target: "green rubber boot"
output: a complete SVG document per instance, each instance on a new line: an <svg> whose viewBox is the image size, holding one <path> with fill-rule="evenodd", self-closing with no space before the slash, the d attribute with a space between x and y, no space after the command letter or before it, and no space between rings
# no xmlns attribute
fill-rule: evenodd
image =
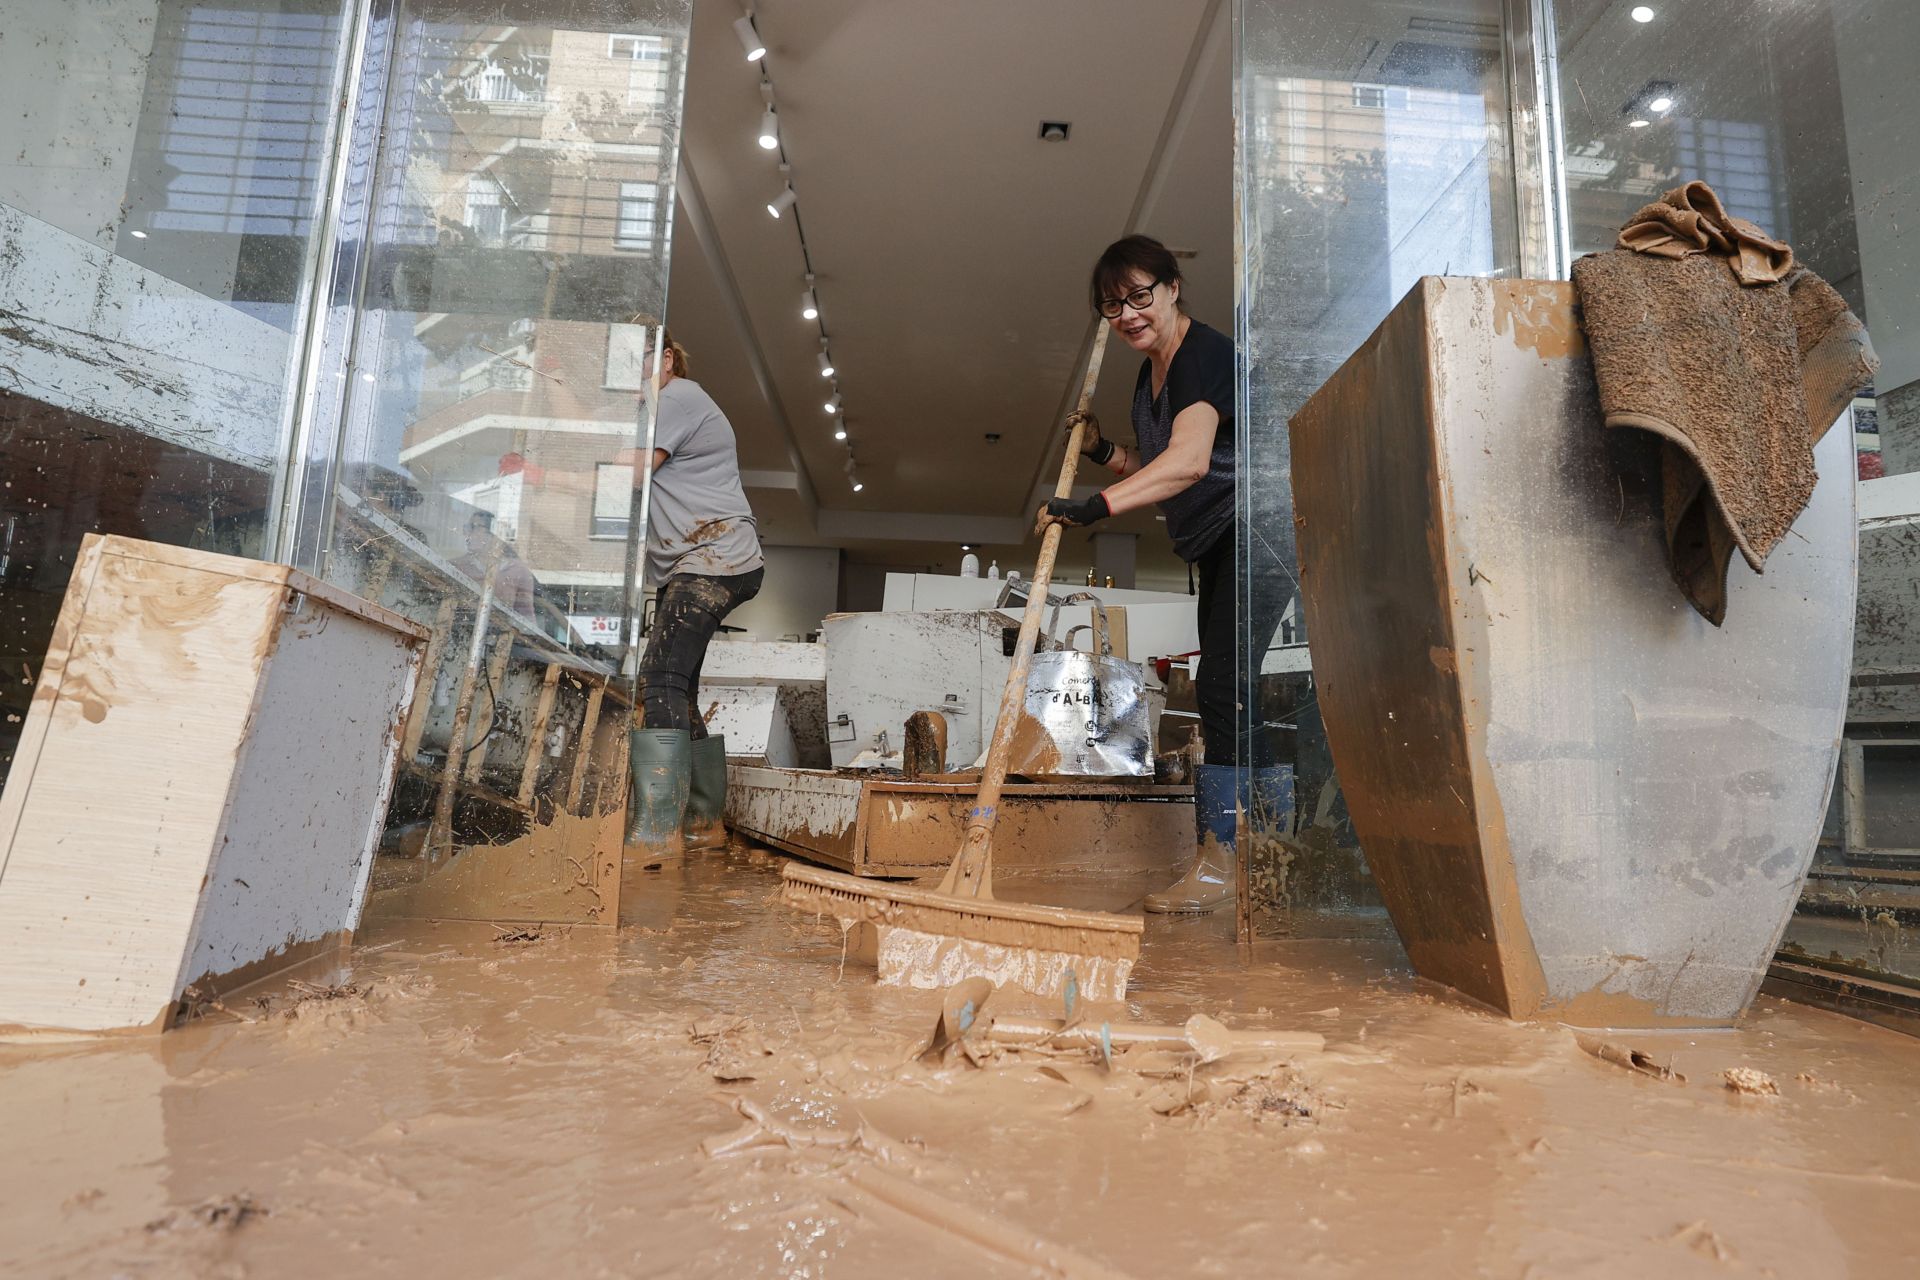
<svg viewBox="0 0 1920 1280"><path fill-rule="evenodd" d="M683 851L682 826L689 800L691 769L691 747L688 730L636 729L630 732L630 770L633 784L629 798L629 821L624 844L624 862L634 871Z"/></svg>
<svg viewBox="0 0 1920 1280"><path fill-rule="evenodd" d="M711 735L691 743L690 789L683 827L685 848L690 851L721 847L727 842L727 834L724 822L727 786L727 764L724 735Z"/></svg>

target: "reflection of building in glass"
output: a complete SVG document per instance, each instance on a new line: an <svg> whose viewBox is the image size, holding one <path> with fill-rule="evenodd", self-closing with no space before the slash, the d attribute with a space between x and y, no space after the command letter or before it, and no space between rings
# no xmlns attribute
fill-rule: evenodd
<svg viewBox="0 0 1920 1280"><path fill-rule="evenodd" d="M395 472L427 500L403 519L441 559L458 572L466 514L483 509L541 585L543 629L565 640L562 618L619 613L637 411L639 330L624 323L664 291L667 169L684 43L670 33L555 31L543 28L428 25L407 52L423 85L395 130L405 141L382 176L376 264L369 284L381 313L362 328L362 362L377 361L382 376L360 395L371 431L353 446L359 468Z"/></svg>
<svg viewBox="0 0 1920 1280"><path fill-rule="evenodd" d="M1264 158L1257 169L1263 208L1284 208L1290 222L1291 284L1330 308L1376 314L1413 284L1409 271L1442 269L1455 274L1487 274L1496 268L1486 125L1488 109L1476 62L1405 63L1399 70L1418 83L1376 83L1297 77L1262 77L1251 83L1250 140ZM1308 328L1331 334L1323 314Z"/></svg>

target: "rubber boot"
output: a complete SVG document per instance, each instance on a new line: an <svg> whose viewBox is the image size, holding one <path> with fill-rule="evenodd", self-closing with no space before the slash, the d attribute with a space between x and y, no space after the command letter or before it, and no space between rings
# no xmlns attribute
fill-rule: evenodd
<svg viewBox="0 0 1920 1280"><path fill-rule="evenodd" d="M624 861L628 870L637 870L683 851L682 828L690 794L691 748L688 730L638 729L630 731L630 767L632 786L629 798L629 822L624 841Z"/></svg>
<svg viewBox="0 0 1920 1280"><path fill-rule="evenodd" d="M1290 825L1293 795L1292 766L1276 766L1244 772L1233 766L1203 764L1196 767L1195 784L1196 859L1186 874L1167 890L1147 896L1143 904L1147 911L1159 913L1206 913L1234 903L1237 890L1237 840L1238 810L1244 807L1266 827Z"/></svg>
<svg viewBox="0 0 1920 1280"><path fill-rule="evenodd" d="M690 851L722 847L726 842L725 812L728 775L724 735L711 735L691 743L690 789L683 826L685 848Z"/></svg>

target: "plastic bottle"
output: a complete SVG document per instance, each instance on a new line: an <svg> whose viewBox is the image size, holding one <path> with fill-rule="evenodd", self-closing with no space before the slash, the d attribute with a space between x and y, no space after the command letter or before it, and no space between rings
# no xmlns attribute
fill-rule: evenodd
<svg viewBox="0 0 1920 1280"><path fill-rule="evenodd" d="M1000 571L997 562L997 558L991 561L987 574L988 580L999 580L1000 576Z"/></svg>
<svg viewBox="0 0 1920 1280"><path fill-rule="evenodd" d="M977 556L969 551L964 555L961 563L960 574L961 578L978 578L980 574L980 568Z"/></svg>

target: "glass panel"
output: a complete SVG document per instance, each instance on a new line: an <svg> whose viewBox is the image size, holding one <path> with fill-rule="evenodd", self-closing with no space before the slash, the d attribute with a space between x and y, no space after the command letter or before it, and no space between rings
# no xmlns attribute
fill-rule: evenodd
<svg viewBox="0 0 1920 1280"><path fill-rule="evenodd" d="M1492 275L1513 272L1517 253L1499 0L1463 0L1429 4L1249 0L1240 7L1237 67L1241 389L1240 565L1244 752L1261 759L1265 737L1278 760L1296 767L1295 815L1253 813L1253 874L1261 896L1299 908L1348 909L1374 902L1345 812L1314 701L1297 604L1287 421L1423 274Z"/></svg>
<svg viewBox="0 0 1920 1280"><path fill-rule="evenodd" d="M493 2L402 0L380 14L367 93L379 149L360 154L342 220L367 225L366 246L351 256L327 331L329 373L345 391L340 409L316 408L298 543L330 580L434 627L432 685L407 726L389 852L436 856L476 842L515 839L567 817L618 822L631 697L620 678L632 596L630 548L644 340L665 313L669 232L690 10L687 0L590 0L541 8L516 25Z"/></svg>
<svg viewBox="0 0 1920 1280"><path fill-rule="evenodd" d="M1912 605L1920 578L1920 477L1920 273L1900 229L1920 218L1920 156L1905 139L1920 96L1908 64L1920 41L1920 8L1900 0L1811 0L1767 7L1729 0L1643 6L1652 15L1641 22L1632 5L1596 0L1553 0L1565 135L1570 237L1575 254L1611 247L1616 230L1638 207L1686 178L1707 180L1733 211L1792 243L1796 255L1838 289L1868 326L1882 363L1875 382L1854 404L1860 526L1860 578L1854 636L1854 672L1840 778L1819 856L1786 940L1786 953L1889 977L1920 978L1920 950L1910 926L1920 915L1920 724L1920 613Z"/></svg>
<svg viewBox="0 0 1920 1280"><path fill-rule="evenodd" d="M341 0L14 0L0 29L0 619L0 778L5 776L81 538L92 531L247 555L261 554L280 459L300 313L328 170L344 31Z"/></svg>

